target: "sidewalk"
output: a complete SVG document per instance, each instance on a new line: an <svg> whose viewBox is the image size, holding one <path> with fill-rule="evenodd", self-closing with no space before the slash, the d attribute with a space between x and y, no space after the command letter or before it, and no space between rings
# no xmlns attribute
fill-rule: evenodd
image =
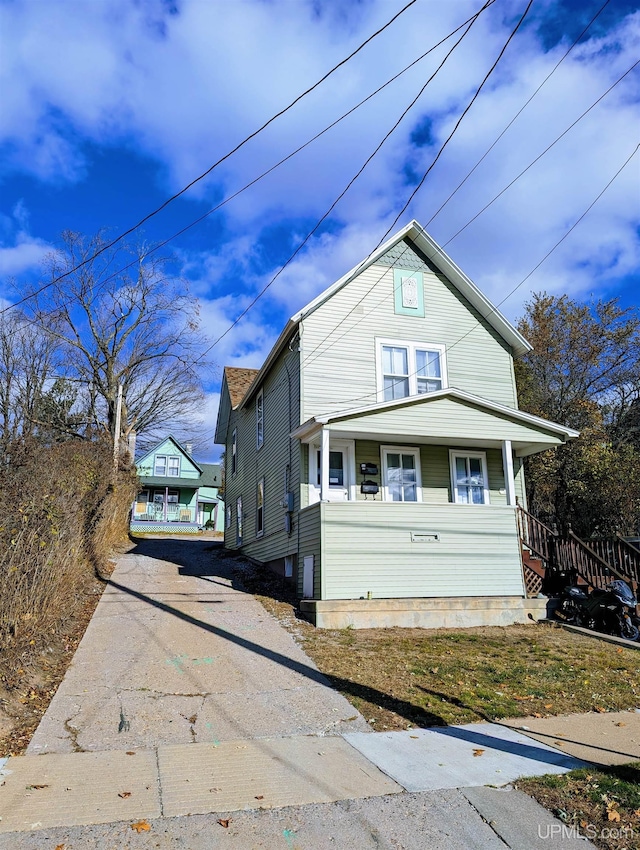
<svg viewBox="0 0 640 850"><path fill-rule="evenodd" d="M558 731L535 741L520 724L485 724L377 734L341 695L335 692L289 635L254 598L232 587L230 562L209 541L147 540L120 560L66 676L34 736L26 756L0 763L0 847L21 850L43 847L149 847L198 846L316 848L327 846L434 848L544 848L544 838L559 822L524 794L482 786L505 786L519 776L565 771L579 765L568 746L554 746ZM630 715L625 743L612 746L636 759L640 715ZM554 848L589 847L586 841L566 836L553 842ZM145 822L155 841L137 838L131 824ZM590 734L601 751L609 746L596 723ZM217 821L230 817L234 825L230 832ZM589 726L571 723L582 732Z"/></svg>

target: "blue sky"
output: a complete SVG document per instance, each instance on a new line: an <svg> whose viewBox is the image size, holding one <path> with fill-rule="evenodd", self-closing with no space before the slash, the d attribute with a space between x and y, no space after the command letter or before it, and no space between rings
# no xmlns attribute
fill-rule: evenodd
<svg viewBox="0 0 640 850"><path fill-rule="evenodd" d="M175 193L318 79L405 5L399 0L179 0L0 0L0 304L10 304L23 281L39 277L41 259L57 246L60 231L69 229L91 234L105 226L116 236ZM605 0L534 0L528 18L396 228L415 217L495 303L520 283L586 210L633 152L639 141L640 65L631 72L489 208L458 233L635 63L640 53L640 13L632 0L613 0L454 197L434 215L562 57ZM206 461L218 453L211 443L223 365L259 366L288 317L372 251L404 205L493 62L527 4L521 0L498 0L483 14L333 213L253 309L210 353L217 366L206 374L207 402L199 428L198 454ZM204 330L212 341L220 336L295 250L403 112L444 57L448 42L291 160L170 244L176 272L186 278L200 302ZM165 240L333 122L478 10L481 0L418 0L385 32L299 104L145 226L140 241ZM500 308L511 320L519 316L532 291L567 293L577 298L618 296L624 305L638 304L640 245L640 156L638 152L579 224L542 265Z"/></svg>

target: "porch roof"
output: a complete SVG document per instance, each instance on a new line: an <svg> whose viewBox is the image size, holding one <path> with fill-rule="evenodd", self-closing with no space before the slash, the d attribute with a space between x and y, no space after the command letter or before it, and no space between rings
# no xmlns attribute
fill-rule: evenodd
<svg viewBox="0 0 640 850"><path fill-rule="evenodd" d="M364 407L316 416L301 425L291 433L291 437L306 443L312 441L324 427L343 438L374 440L380 442L410 442L416 444L439 444L455 446L500 447L503 441L510 440L517 456L524 456L545 450L579 436L579 432L567 427L453 388L392 401L378 403Z"/></svg>

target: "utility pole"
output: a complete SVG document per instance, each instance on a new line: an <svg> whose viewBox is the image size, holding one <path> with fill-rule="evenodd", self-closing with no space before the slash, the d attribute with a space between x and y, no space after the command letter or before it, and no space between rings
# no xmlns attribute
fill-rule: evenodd
<svg viewBox="0 0 640 850"><path fill-rule="evenodd" d="M116 407L116 415L114 433L113 458L113 478L115 482L117 476L119 456L120 442L121 418L123 387L119 382Z"/></svg>

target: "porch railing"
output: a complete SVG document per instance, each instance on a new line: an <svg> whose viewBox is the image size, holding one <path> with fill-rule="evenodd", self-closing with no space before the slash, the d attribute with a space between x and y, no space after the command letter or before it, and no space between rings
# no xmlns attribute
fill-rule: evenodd
<svg viewBox="0 0 640 850"><path fill-rule="evenodd" d="M134 512L131 519L136 522L177 522L193 523L197 521L195 508L186 507L177 505L167 505L166 516L162 505L160 510L154 510L154 506L150 504L145 512Z"/></svg>
<svg viewBox="0 0 640 850"><path fill-rule="evenodd" d="M566 535L562 536L547 526L519 505L516 512L521 546L540 560L545 570L545 584L546 590L559 584L561 580L567 583L581 579L593 588L604 588L614 578L619 578L631 583L633 591L637 592L640 576L640 554L622 539L584 542L570 528ZM523 569L527 566L523 560Z"/></svg>

